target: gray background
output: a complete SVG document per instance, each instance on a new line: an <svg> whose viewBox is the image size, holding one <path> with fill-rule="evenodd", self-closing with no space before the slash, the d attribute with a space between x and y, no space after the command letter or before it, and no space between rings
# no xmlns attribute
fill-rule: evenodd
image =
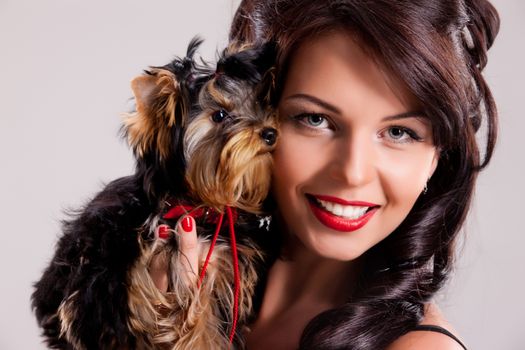
<svg viewBox="0 0 525 350"><path fill-rule="evenodd" d="M0 0L0 212L2 225L0 247L0 272L3 277L0 289L0 349L43 349L29 304L32 283L39 278L52 254L65 208L79 206L110 180L130 173L133 168L131 153L117 136L121 113L130 109L129 81L149 65L160 65L185 52L186 44L193 35L199 34L207 39L200 53L210 60L226 42L227 29L238 0L154 1ZM466 227L466 240L462 243L455 276L437 299L447 316L471 349L525 349L522 316L525 312L522 251L525 242L522 215L525 193L521 179L525 168L523 152L525 124L522 113L525 94L521 86L525 78L523 67L525 26L519 22L525 15L525 2L518 0L500 0L494 2L503 19L499 37L489 55L489 65L485 73L499 106L501 121L501 135L494 159L479 180L475 204Z"/></svg>

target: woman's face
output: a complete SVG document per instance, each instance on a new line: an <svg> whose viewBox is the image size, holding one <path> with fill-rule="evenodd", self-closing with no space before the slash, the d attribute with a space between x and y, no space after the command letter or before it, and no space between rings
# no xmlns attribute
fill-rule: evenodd
<svg viewBox="0 0 525 350"><path fill-rule="evenodd" d="M398 81L384 72L349 36L343 33L331 33L303 43L292 57L278 108L281 123L279 140L274 155L274 172L272 190L288 233L294 241L319 256L345 261L355 259L391 233L406 217L437 165L438 153L432 142L432 129L429 121L420 113L418 103Z"/></svg>

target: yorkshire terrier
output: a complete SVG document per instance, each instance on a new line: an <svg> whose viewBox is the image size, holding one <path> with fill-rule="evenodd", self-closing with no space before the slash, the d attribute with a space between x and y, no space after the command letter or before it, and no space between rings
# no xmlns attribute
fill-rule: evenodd
<svg viewBox="0 0 525 350"><path fill-rule="evenodd" d="M277 141L277 120L268 103L272 91L274 51L272 46L250 47L232 44L221 55L214 70L193 58L201 40L193 39L184 59L177 58L165 66L152 68L131 82L137 109L124 120L123 132L136 156L136 174L112 181L72 219L63 223L64 232L51 263L35 286L32 304L48 345L54 349L206 349L243 348L242 328L253 314L252 297L264 259L256 242L265 240L259 221L264 215L263 202L269 190L271 174L271 153ZM162 223L176 228L177 221L185 212L197 218L200 252L208 252L197 286L183 282L178 237L174 232L168 239L159 239L157 227ZM148 270L151 260L160 254L167 260L169 282L168 293L157 290Z"/></svg>

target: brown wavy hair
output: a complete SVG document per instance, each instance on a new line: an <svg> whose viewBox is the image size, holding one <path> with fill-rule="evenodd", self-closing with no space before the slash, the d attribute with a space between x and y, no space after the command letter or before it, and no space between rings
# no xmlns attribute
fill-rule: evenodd
<svg viewBox="0 0 525 350"><path fill-rule="evenodd" d="M500 21L496 9L487 0L367 0L242 0L231 26L230 39L251 42L275 41L278 48L276 95L273 104L277 105L290 58L299 45L313 36L329 31L344 30L352 34L370 55L400 79L420 102L433 127L434 143L441 152L438 166L428 184L428 192L420 196L408 216L392 234L364 254L364 267L356 290L341 307L323 312L310 321L302 333L299 345L301 349L383 349L397 338L413 329L423 317L424 305L444 284L452 269L454 260L454 246L470 206L478 173L489 163L494 149L497 133L497 110L491 93L481 73L487 62L487 52L498 33ZM476 137L477 130L484 130L484 146L479 146Z"/></svg>

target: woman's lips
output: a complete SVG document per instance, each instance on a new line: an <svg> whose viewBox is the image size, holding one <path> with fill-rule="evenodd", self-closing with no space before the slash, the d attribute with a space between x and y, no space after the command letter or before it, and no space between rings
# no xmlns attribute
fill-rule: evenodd
<svg viewBox="0 0 525 350"><path fill-rule="evenodd" d="M329 196L317 196L307 195L309 205L316 218L324 225L334 230L345 232L349 232L357 230L364 226L372 217L379 208L376 204L358 201L349 202L341 199ZM357 219L348 219L332 214L318 205L315 198L326 201L337 203L344 205L363 206L371 207L366 213Z"/></svg>

